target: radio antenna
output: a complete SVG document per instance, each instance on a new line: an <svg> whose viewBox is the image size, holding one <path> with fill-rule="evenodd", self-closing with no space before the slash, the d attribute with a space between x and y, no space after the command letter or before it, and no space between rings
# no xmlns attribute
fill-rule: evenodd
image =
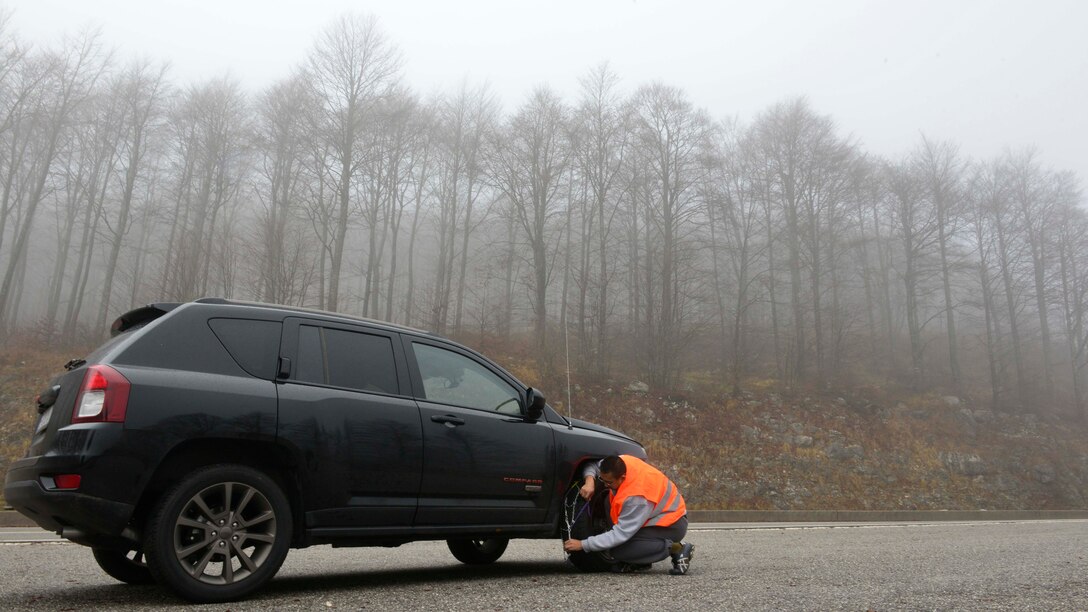
<svg viewBox="0 0 1088 612"><path fill-rule="evenodd" d="M565 320L564 329L564 336L566 371L567 395L568 419L568 429L573 430L573 415L571 394L570 371L569 348L569 325Z"/></svg>

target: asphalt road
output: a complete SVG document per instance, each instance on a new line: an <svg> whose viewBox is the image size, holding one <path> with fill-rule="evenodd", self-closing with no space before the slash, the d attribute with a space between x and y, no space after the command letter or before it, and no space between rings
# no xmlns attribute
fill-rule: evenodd
<svg viewBox="0 0 1088 612"><path fill-rule="evenodd" d="M689 576L669 576L665 562L642 574L580 574L565 564L557 541L514 541L499 563L482 568L460 565L439 542L414 543L395 549L334 549L323 547L292 551L276 579L249 601L196 608L211 610L441 609L446 610L860 610L1088 610L1088 520L786 527L697 524L688 537L698 546ZM0 545L0 607L21 610L162 610L189 607L156 587L129 587L114 581L98 570L88 549L68 543L9 543L32 535L34 530L3 530L7 542Z"/></svg>

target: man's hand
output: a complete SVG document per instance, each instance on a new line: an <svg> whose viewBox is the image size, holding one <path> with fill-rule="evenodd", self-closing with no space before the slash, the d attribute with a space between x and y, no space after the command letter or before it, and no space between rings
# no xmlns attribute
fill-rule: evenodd
<svg viewBox="0 0 1088 612"><path fill-rule="evenodd" d="M590 476L585 478L585 482L579 491L579 495L584 499L589 500L593 495L595 491L595 477Z"/></svg>
<svg viewBox="0 0 1088 612"><path fill-rule="evenodd" d="M583 551L582 541L575 539L565 540L563 545L565 552L576 552Z"/></svg>

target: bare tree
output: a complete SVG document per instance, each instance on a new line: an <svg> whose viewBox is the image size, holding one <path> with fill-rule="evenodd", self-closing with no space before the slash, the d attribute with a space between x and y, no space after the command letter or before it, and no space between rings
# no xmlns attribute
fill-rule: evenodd
<svg viewBox="0 0 1088 612"><path fill-rule="evenodd" d="M1059 173L1053 178L1056 209L1056 243L1059 261L1060 291L1066 339L1069 353L1074 410L1082 421L1088 421L1088 406L1085 401L1085 371L1088 366L1088 336L1085 319L1088 306L1088 217L1079 205L1080 193L1075 176L1068 173Z"/></svg>
<svg viewBox="0 0 1088 612"><path fill-rule="evenodd" d="M766 182L765 192L769 203L775 203L783 216L790 283L790 301L793 321L787 372L788 379L795 382L807 378L809 337L806 331L806 304L813 301L811 312L814 327L814 345L820 378L825 378L823 317L821 302L825 260L828 256L822 243L822 227L840 216L844 198L842 191L849 175L850 146L835 135L833 122L828 117L816 115L802 97L777 104L757 118L753 128L759 143L760 167ZM811 300L804 300L802 279L807 257Z"/></svg>
<svg viewBox="0 0 1088 612"><path fill-rule="evenodd" d="M222 278L212 278L212 271L222 270L223 259L237 242L228 239L230 228L221 216L229 216L241 186L248 180L249 163L246 142L249 129L247 103L237 83L223 78L187 90L173 113L171 123L176 145L173 186L175 207L164 275L164 293L176 299L190 299L206 293L210 286L223 285Z"/></svg>
<svg viewBox="0 0 1088 612"><path fill-rule="evenodd" d="M873 365L883 364L884 374L895 371L895 322L891 312L890 281L891 258L889 254L890 241L886 239L885 206L888 200L881 174L882 162L866 159L856 165L853 180L853 205L851 225L856 229L856 235L853 246L857 254L856 271L861 277L865 297L870 359Z"/></svg>
<svg viewBox="0 0 1088 612"><path fill-rule="evenodd" d="M10 11L0 11L0 114L0 168L3 172L2 179L2 195L0 199L0 252L2 252L10 218L14 216L22 201L17 177L26 174L26 152L33 133L33 124L42 103L42 83L51 73L49 63L41 58L30 58L25 48L18 44L9 28Z"/></svg>
<svg viewBox="0 0 1088 612"><path fill-rule="evenodd" d="M1056 202L1048 174L1039 165L1036 151L1030 149L1006 155L1004 162L1008 193L1019 217L1017 232L1025 241L1030 256L1036 311L1038 317L1042 352L1043 384L1039 390L1045 402L1049 404L1054 383L1053 370L1052 342L1048 314L1049 308L1047 286L1047 261L1053 257L1047 252L1050 241L1048 234L1054 224L1054 210Z"/></svg>
<svg viewBox="0 0 1088 612"><path fill-rule="evenodd" d="M552 228L555 221L562 218L565 209L561 196L570 158L570 150L567 134L568 110L552 90L541 88L536 90L510 120L501 133L501 139L489 160L489 176L509 204L509 212L523 231L530 250L532 265L531 289L534 320L534 335L539 351L539 359L544 370L550 373L551 361L547 339L547 291L550 284L554 259L552 242L560 235Z"/></svg>
<svg viewBox="0 0 1088 612"><path fill-rule="evenodd" d="M848 218L844 213L852 166L855 160L853 146L836 136L833 121L828 117L814 117L807 131L808 163L802 165L801 202L803 206L803 225L805 230L802 240L809 266L813 322L814 351L818 380L826 386L832 383L837 365L836 360L829 357L839 345L837 329L842 326L839 300L838 265L839 244ZM832 293L831 326L826 322L824 295L828 284ZM837 339L829 342L829 336Z"/></svg>
<svg viewBox="0 0 1088 612"><path fill-rule="evenodd" d="M579 176L587 191L586 206L582 214L581 255L579 275L578 322L583 365L596 369L597 375L603 377L608 374L610 352L608 340L611 305L610 287L617 267L608 254L613 247L615 219L620 210L620 187L631 135L629 109L618 93L619 77L605 64L594 69L581 80L581 101L573 119L572 141ZM592 316L593 338L588 332L589 299L593 299Z"/></svg>
<svg viewBox="0 0 1088 612"><path fill-rule="evenodd" d="M441 133L437 197L438 215L438 255L432 316L433 326L442 334L449 323L450 307L454 309L454 328L459 330L462 322L466 275L468 266L468 247L471 234L479 225L477 202L488 187L484 174L486 160L491 156L490 149L496 141L497 101L485 85L472 90L463 83L458 93L440 106L439 117Z"/></svg>
<svg viewBox="0 0 1088 612"><path fill-rule="evenodd" d="M328 220L332 234L328 294L325 306L331 310L339 309L341 272L352 201L352 190L362 162L359 149L363 146L362 135L375 103L395 85L401 64L399 52L387 39L373 16L345 15L332 23L320 36L308 63L309 80L320 103L322 136L328 144L332 163L327 168L335 180L336 202L335 217Z"/></svg>
<svg viewBox="0 0 1088 612"><path fill-rule="evenodd" d="M717 307L720 312L724 350L728 350L728 369L733 395L740 395L742 379L749 371L752 354L750 322L750 312L762 298L758 290L768 270L758 268L769 244L763 238L765 216L762 186L756 166L759 162L755 135L732 122L724 125L717 144L719 150L715 158L717 168L710 178L712 182L708 213ZM726 264L718 264L720 251L726 255ZM728 268L727 282L721 279L725 274L720 268ZM730 295L727 286L733 288Z"/></svg>
<svg viewBox="0 0 1088 612"><path fill-rule="evenodd" d="M310 137L308 115L314 104L311 90L304 74L299 73L272 86L258 101L255 131L261 181L255 191L262 204L257 251L259 264L257 296L272 303L303 304L314 265L310 263L316 251L310 248L302 230L302 203L307 187L306 163Z"/></svg>
<svg viewBox="0 0 1088 612"><path fill-rule="evenodd" d="M655 309L647 309L648 321L643 348L647 358L648 374L651 384L667 386L674 382L679 366L679 357L686 342L683 286L686 280L680 274L691 226L702 204L697 198L698 188L707 169L703 160L710 148L713 125L703 111L697 110L680 90L659 84L642 87L635 95L636 142L648 179L646 218L654 231L647 234L655 243L656 259L647 254L646 300L660 300Z"/></svg>
<svg viewBox="0 0 1088 612"><path fill-rule="evenodd" d="M923 328L925 324L922 300L923 284L928 276L925 266L925 257L929 254L936 239L936 222L927 209L923 197L922 183L913 167L905 161L898 164L887 166L885 172L889 194L892 200L895 229L900 243L903 269L901 275L905 292L905 307L911 351L911 387L916 390L922 390L925 371Z"/></svg>
<svg viewBox="0 0 1088 612"><path fill-rule="evenodd" d="M410 201L412 208L412 220L409 232L406 290L404 301L404 321L406 325L413 325L415 321L416 292L416 261L417 241L426 200L432 186L436 152L438 113L435 103L428 103L427 107L417 116L419 130L413 153L414 161L411 171L413 175L411 179L412 186Z"/></svg>
<svg viewBox="0 0 1088 612"><path fill-rule="evenodd" d="M971 235L971 244L976 262L981 293L981 305L984 321L984 334L990 386L991 408L995 410L1000 408L1002 390L1000 344L1001 333L996 304L996 288L1001 280L994 268L994 260L996 256L996 247L993 230L991 206L996 199L1001 197L999 179L993 172L995 166L985 165L976 169L970 190L969 207L966 213Z"/></svg>
<svg viewBox="0 0 1088 612"><path fill-rule="evenodd" d="M60 50L51 52L45 57L47 75L42 80L45 94L37 99L37 107L34 111L36 126L33 142L32 161L28 168L26 199L21 212L21 221L15 231L14 240L0 287L0 330L5 329L7 321L21 298L21 292L14 291L20 270L25 270L26 253L38 209L46 194L46 186L63 137L76 111L90 96L96 84L108 65L109 57L103 50L97 32L87 32L76 38L65 40Z"/></svg>
<svg viewBox="0 0 1088 612"><path fill-rule="evenodd" d="M323 138L309 138L307 144L304 159L304 173L302 202L304 215L310 224L316 244L318 261L316 305L320 308L327 308L326 301L328 297L327 287L329 263L333 257L335 237L334 226L338 201L336 194L336 182L332 168L335 164L332 153L332 146ZM307 124L312 132L317 131L319 122L313 113L307 113Z"/></svg>
<svg viewBox="0 0 1088 612"><path fill-rule="evenodd" d="M390 185L386 235L389 239L389 269L386 283L385 318L391 321L397 318L394 309L394 298L397 286L398 270L399 240L404 217L410 206L419 202L418 198L427 184L431 151L430 129L434 126L430 107L423 107L416 96L400 100L396 120L392 122L397 126L396 146L392 150L397 152L393 157L388 178ZM418 217L413 213L413 232ZM415 247L411 243L409 253ZM410 239L414 234L410 230Z"/></svg>
<svg viewBox="0 0 1088 612"><path fill-rule="evenodd" d="M985 192L987 199L986 204L995 237L997 263L1004 295L1014 364L1018 409L1029 409L1031 405L1028 389L1028 376L1025 363L1021 330L1020 313L1022 309L1022 291L1019 271L1022 266L1024 249L1022 240L1016 226L1017 218L1004 165L997 163L989 171L989 184Z"/></svg>
<svg viewBox="0 0 1088 612"><path fill-rule="evenodd" d="M44 324L47 334L52 334L60 305L62 290L67 286L66 282L73 231L80 209L85 207L88 215L100 216L109 197L112 179L117 169L118 155L125 117L125 110L118 95L119 79L110 79L112 83L98 91L78 111L79 118L62 145L59 161L65 180L59 183L57 205L64 210L63 220L59 226L58 247ZM93 252L93 242L97 234L88 235L85 231L82 239L88 244L79 251L72 285L82 284L91 266L90 256ZM77 319L82 303L82 294L78 294L72 317ZM100 324L94 329L101 330L105 326ZM72 331L66 324L65 331Z"/></svg>
<svg viewBox="0 0 1088 612"><path fill-rule="evenodd" d="M139 175L145 170L144 165L148 139L157 128L163 112L163 98L165 86L165 66L156 67L144 62L131 65L122 75L115 86L117 102L123 106L120 134L120 142L123 177L116 220L112 224L107 220L107 225L111 231L109 252L106 264L98 317L95 329L104 329L107 318L111 311L110 305L118 263L124 239L130 229L130 218Z"/></svg>
<svg viewBox="0 0 1088 612"><path fill-rule="evenodd" d="M958 148L950 142L937 143L923 136L921 144L914 153L914 162L918 167L936 219L937 240L936 245L939 258L944 302L944 314L949 356L949 371L953 388L958 392L962 392L963 378L959 362L957 337L955 323L955 303L953 297L953 259L952 246L957 234L960 215L961 182L965 164L958 154Z"/></svg>

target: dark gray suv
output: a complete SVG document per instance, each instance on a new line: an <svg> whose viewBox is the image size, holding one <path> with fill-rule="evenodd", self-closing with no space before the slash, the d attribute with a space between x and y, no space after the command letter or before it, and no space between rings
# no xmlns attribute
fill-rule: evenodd
<svg viewBox="0 0 1088 612"><path fill-rule="evenodd" d="M73 360L37 399L38 418L27 456L10 466L3 493L10 504L43 527L91 548L104 571L127 583L157 581L194 602L224 601L247 596L275 574L290 549L326 543L338 546L394 546L416 540L447 540L452 554L465 563L490 563L500 558L510 538L560 538L568 528L572 488L585 462L611 454L646 455L638 442L606 428L562 417L545 403L544 397L480 354L451 341L420 331L330 313L206 298L195 302L152 304L122 315L112 326L112 338L85 358ZM594 566L585 559L571 559L582 568Z"/></svg>

